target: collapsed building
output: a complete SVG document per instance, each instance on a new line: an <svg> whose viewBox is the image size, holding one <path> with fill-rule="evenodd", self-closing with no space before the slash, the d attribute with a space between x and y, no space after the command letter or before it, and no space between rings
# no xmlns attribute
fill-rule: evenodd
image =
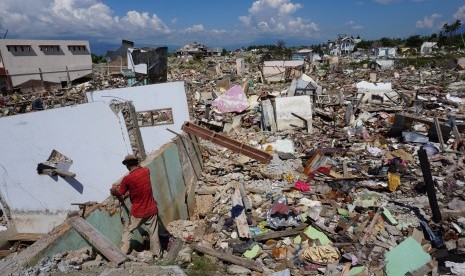
<svg viewBox="0 0 465 276"><path fill-rule="evenodd" d="M144 84L153 84L166 82L168 49L167 47L159 47L155 48L151 47L134 48L134 42L126 40L122 40L122 45L116 51L107 51L106 56L105 56L109 63L99 66L99 70L107 73L120 74L124 74L132 79L129 85Z"/></svg>
<svg viewBox="0 0 465 276"><path fill-rule="evenodd" d="M169 83L85 92L86 104L1 118L13 134L0 149L9 154L0 160L5 169L0 187L7 224L5 249L11 255L0 262L0 269L6 273L51 273L111 271L110 264L119 265L118 272L138 271L142 266L153 267L153 257L144 248L144 229L135 234L140 250L129 256L119 254L118 247L127 215L122 204L108 196L108 188L122 176L120 161L126 153L133 152L145 157L143 164L153 172L152 183L154 196L160 206L160 218L166 229L160 235L167 243L164 264L176 263L189 272L198 257L212 266L202 266L201 274L284 275L417 275L447 273L461 274L465 251L464 188L464 85L459 72L445 69L390 67L377 71L361 66L354 68L350 56L338 59L338 66L329 67L322 64L316 68L302 61L274 61L262 64L260 56L241 52L241 56L207 57L190 68L179 58L170 59ZM67 211L47 234L25 249L18 243L18 231L9 225L26 215L59 215L53 207L71 202L78 204L62 207ZM41 117L70 118L60 123L53 119L44 126ZM20 197L26 191L30 191L28 202L21 202ZM50 200L49 189L64 198ZM93 154L101 156L90 163L86 157ZM12 151L13 141L20 141L22 146ZM103 123L91 118L101 113ZM28 146L31 140L41 142L36 146ZM66 121L80 121L70 127ZM55 126L68 130L57 133ZM52 133L50 142L43 138ZM94 175L104 170L102 177ZM90 196L89 190L98 191Z"/></svg>

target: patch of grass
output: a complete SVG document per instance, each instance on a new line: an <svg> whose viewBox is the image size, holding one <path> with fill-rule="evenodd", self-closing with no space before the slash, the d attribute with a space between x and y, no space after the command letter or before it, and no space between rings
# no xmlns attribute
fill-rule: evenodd
<svg viewBox="0 0 465 276"><path fill-rule="evenodd" d="M210 275L214 275L217 270L217 269L216 265L211 262L211 260L204 256L192 255L192 260L188 267L186 272L188 276L197 276Z"/></svg>
<svg viewBox="0 0 465 276"><path fill-rule="evenodd" d="M174 266L179 264L174 260L170 261L166 261L163 259L155 259L150 262L149 261L149 265L162 266Z"/></svg>

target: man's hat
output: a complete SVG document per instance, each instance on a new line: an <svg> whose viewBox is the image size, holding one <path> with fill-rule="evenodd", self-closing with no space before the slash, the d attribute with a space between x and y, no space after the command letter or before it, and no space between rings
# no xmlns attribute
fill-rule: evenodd
<svg viewBox="0 0 465 276"><path fill-rule="evenodd" d="M133 161L134 160L138 161L138 159L135 155L131 154L130 154L126 156L122 162L123 165L126 165L129 161Z"/></svg>

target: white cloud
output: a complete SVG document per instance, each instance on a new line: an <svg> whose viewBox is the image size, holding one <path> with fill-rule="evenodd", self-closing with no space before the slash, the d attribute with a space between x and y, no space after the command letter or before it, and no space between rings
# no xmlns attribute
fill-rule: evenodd
<svg viewBox="0 0 465 276"><path fill-rule="evenodd" d="M350 29L355 30L359 30L364 29L364 26L356 23L355 21L351 20L347 22L344 24L350 28Z"/></svg>
<svg viewBox="0 0 465 276"><path fill-rule="evenodd" d="M172 24L176 24L176 23L178 19L178 17L177 19L176 17L172 19L171 22Z"/></svg>
<svg viewBox="0 0 465 276"><path fill-rule="evenodd" d="M216 36L220 36L224 35L228 33L229 32L223 29L212 29L210 32L211 34Z"/></svg>
<svg viewBox="0 0 465 276"><path fill-rule="evenodd" d="M301 17L293 16L297 11L302 8L302 5L298 3L293 3L292 0L256 0L249 9L247 15L241 16L239 18L240 22L260 34L268 34L292 36L293 35L305 36L310 37L315 35L319 32L319 28L317 24Z"/></svg>
<svg viewBox="0 0 465 276"><path fill-rule="evenodd" d="M279 7L279 13L282 14L291 14L295 12L302 7L300 4L286 3Z"/></svg>
<svg viewBox="0 0 465 276"><path fill-rule="evenodd" d="M442 15L436 13L429 16L426 16L422 19L424 20L418 20L416 23L416 27L418 28L433 29L437 27L437 26L435 23L436 19L438 19L442 17Z"/></svg>
<svg viewBox="0 0 465 276"><path fill-rule="evenodd" d="M131 39L140 39L145 37L145 34L150 33L154 37L170 33L171 31L157 15L146 12L128 11L123 17L115 16L109 6L98 0L41 0L29 1L27 5L16 3L22 1L8 0L0 0L0 24L9 30L9 34L14 37L23 38L50 37L58 38L61 37L85 37L89 39L96 38L94 39L117 41L123 37Z"/></svg>
<svg viewBox="0 0 465 276"><path fill-rule="evenodd" d="M465 20L465 5L460 7L459 7L457 11L454 13L453 18L457 20Z"/></svg>
<svg viewBox="0 0 465 276"><path fill-rule="evenodd" d="M203 25L201 24L195 24L197 25L193 25L189 27L184 30L187 33L191 33L189 34L194 33L203 32L205 30Z"/></svg>

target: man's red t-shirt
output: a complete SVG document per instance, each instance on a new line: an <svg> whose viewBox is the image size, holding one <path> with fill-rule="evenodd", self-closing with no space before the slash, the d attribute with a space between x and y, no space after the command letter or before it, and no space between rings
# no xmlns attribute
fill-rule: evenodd
<svg viewBox="0 0 465 276"><path fill-rule="evenodd" d="M158 209L153 196L151 183L150 180L150 172L148 168L137 167L129 173L129 175L125 176L122 181L118 192L120 196L124 195L129 190L129 196L131 203L131 215L138 218L143 218L158 214Z"/></svg>

